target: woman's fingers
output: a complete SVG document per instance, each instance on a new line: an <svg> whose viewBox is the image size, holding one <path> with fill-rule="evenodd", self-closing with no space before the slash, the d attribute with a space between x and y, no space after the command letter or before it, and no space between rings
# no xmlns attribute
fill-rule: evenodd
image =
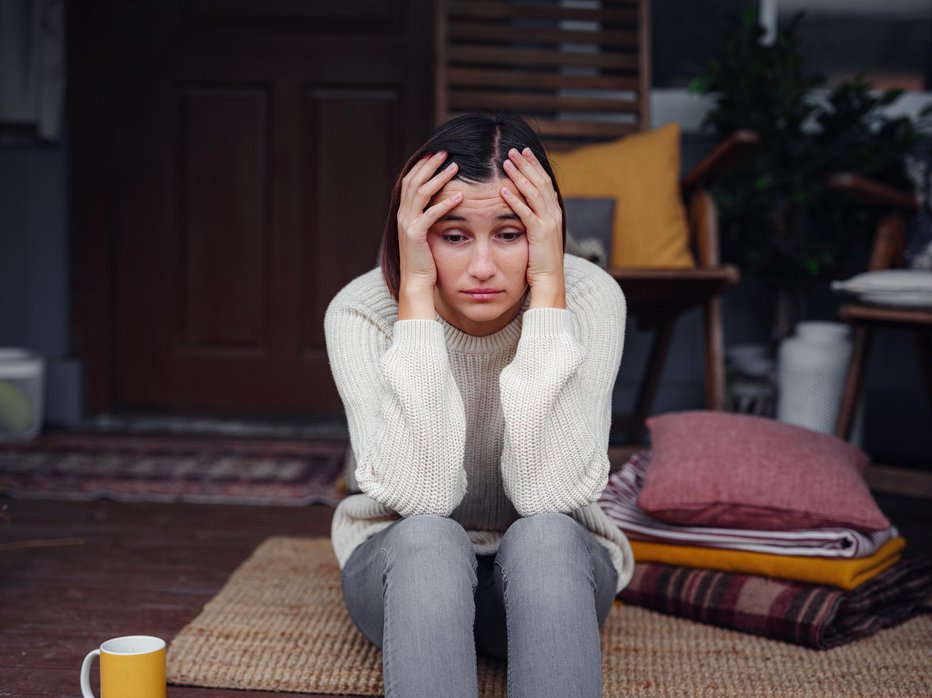
<svg viewBox="0 0 932 698"><path fill-rule="evenodd" d="M421 158L402 179L400 202L400 210L403 210L409 203L412 197L412 191L416 189L420 182L414 182L420 176L427 167L430 160L436 158L439 153L431 154L427 153Z"/></svg>
<svg viewBox="0 0 932 698"><path fill-rule="evenodd" d="M524 203L516 194L507 187L501 188L501 194L510 207L515 211L529 230L536 217L534 213L529 206Z"/></svg>
<svg viewBox="0 0 932 698"><path fill-rule="evenodd" d="M527 178L524 174L519 171L514 163L510 160L506 160L503 166L506 173L517 188L529 202L535 203L539 201L541 197L538 187Z"/></svg>
<svg viewBox="0 0 932 698"><path fill-rule="evenodd" d="M402 179L401 186L402 198L410 190L412 181L425 166L426 162L433 156L429 153L425 153L412 167L405 175Z"/></svg>
<svg viewBox="0 0 932 698"><path fill-rule="evenodd" d="M532 289L532 307L565 307L565 293L563 289L563 254L561 234L562 215L552 181L540 165L512 149L504 167L515 188L502 187L501 196L515 213L520 217L527 230L528 248L527 280ZM513 190L516 189L524 196L524 200Z"/></svg>
<svg viewBox="0 0 932 698"><path fill-rule="evenodd" d="M524 149L523 154L519 153L517 149L513 148L508 151L509 161L529 180L536 186L543 187L549 179L542 167L533 155L529 148Z"/></svg>
<svg viewBox="0 0 932 698"><path fill-rule="evenodd" d="M441 164L447 156L447 152L441 150L420 160L402 180L402 198L407 193L409 199L421 192L423 186L431 180L434 172ZM446 169L440 174L447 174Z"/></svg>
<svg viewBox="0 0 932 698"><path fill-rule="evenodd" d="M403 220L413 222L421 216L435 194L443 188L455 175L458 170L458 163L452 162L437 175L431 176L443 159L438 157L443 151L425 160L420 172L405 185L403 183L399 214L399 221ZM442 157L446 157L445 152Z"/></svg>
<svg viewBox="0 0 932 698"><path fill-rule="evenodd" d="M539 188L542 194L553 193L555 199L555 193L552 180L531 149L526 146L520 154L516 149L512 149L509 154L510 159L525 176Z"/></svg>
<svg viewBox="0 0 932 698"><path fill-rule="evenodd" d="M554 208L559 206L552 180L529 148L525 148L523 155L513 148L508 153L509 158L504 165L505 171L538 214L554 213Z"/></svg>
<svg viewBox="0 0 932 698"><path fill-rule="evenodd" d="M504 199L521 218L528 230L529 240L550 238L561 227L562 213L552 180L529 148L525 148L523 154L513 148L508 151L509 159L504 162L503 167L517 190L525 197L523 202L511 189L503 188L502 193Z"/></svg>
<svg viewBox="0 0 932 698"><path fill-rule="evenodd" d="M425 230L430 228L438 219L462 201L462 193L456 192L451 195L443 199L425 210L422 219L424 224Z"/></svg>
<svg viewBox="0 0 932 698"><path fill-rule="evenodd" d="M435 160L438 165L446 155L445 151L439 151L436 153L425 153L422 156L402 179L402 185L408 184L415 180L427 167L428 161Z"/></svg>
<svg viewBox="0 0 932 698"><path fill-rule="evenodd" d="M459 203L462 197L448 197L428 208L430 201L458 171L458 165L453 161L438 174L432 174L446 156L445 152L441 151L417 163L422 166L403 187L402 201L398 210L399 233L403 236L425 241L428 230L433 223L453 207Z"/></svg>
<svg viewBox="0 0 932 698"><path fill-rule="evenodd" d="M449 180L453 178L458 168L457 163L451 161L442 171L432 178L420 185L416 191L416 202L419 206L419 210L424 210L431 198L445 186Z"/></svg>

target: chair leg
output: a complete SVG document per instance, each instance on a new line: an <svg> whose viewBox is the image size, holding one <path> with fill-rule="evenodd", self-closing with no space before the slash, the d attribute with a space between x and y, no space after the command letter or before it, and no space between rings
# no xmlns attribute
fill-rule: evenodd
<svg viewBox="0 0 932 698"><path fill-rule="evenodd" d="M857 325L855 331L852 352L848 366L842 400L836 424L835 435L847 441L853 426L854 414L863 381L863 377L870 345L872 330L869 326Z"/></svg>
<svg viewBox="0 0 932 698"><path fill-rule="evenodd" d="M725 378L721 299L717 297L709 300L704 304L703 313L704 317L705 361L705 375L706 405L709 410L724 410L725 404Z"/></svg>
<svg viewBox="0 0 932 698"><path fill-rule="evenodd" d="M645 374L640 386L631 428L630 439L632 443L642 443L646 418L648 417L658 389L663 368L665 364L675 325L675 318L670 318L661 322L655 332Z"/></svg>

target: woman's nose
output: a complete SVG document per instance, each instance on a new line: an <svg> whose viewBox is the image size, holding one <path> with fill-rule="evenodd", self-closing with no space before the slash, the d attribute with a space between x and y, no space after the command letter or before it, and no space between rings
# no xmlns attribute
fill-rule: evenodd
<svg viewBox="0 0 932 698"><path fill-rule="evenodd" d="M496 268L495 262L493 258L493 253L489 245L480 243L474 246L469 266L469 273L474 277L480 279L485 279L489 278L495 274Z"/></svg>

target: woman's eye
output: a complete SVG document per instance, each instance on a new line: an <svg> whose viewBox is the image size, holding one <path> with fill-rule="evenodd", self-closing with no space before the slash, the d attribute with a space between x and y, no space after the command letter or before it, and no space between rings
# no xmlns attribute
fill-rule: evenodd
<svg viewBox="0 0 932 698"><path fill-rule="evenodd" d="M516 231L501 232L500 235L506 242L512 242L518 240L525 233Z"/></svg>
<svg viewBox="0 0 932 698"><path fill-rule="evenodd" d="M444 234L443 238L447 241L455 244L460 243L466 239L464 235L453 233L448 234Z"/></svg>

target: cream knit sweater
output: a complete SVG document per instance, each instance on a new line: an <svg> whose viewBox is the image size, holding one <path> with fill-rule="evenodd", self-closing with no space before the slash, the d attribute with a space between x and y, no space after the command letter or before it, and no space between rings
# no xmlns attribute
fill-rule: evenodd
<svg viewBox="0 0 932 698"><path fill-rule="evenodd" d="M565 255L566 309L528 309L528 299L517 318L499 332L481 338L463 333L437 315L435 319L397 320L398 307L377 268L351 281L331 302L325 315L325 335L332 372L346 410L360 493L341 501L332 520L332 542L341 570L357 545L400 518L429 513L454 519L466 529L478 555L495 554L503 533L516 518L544 512L565 512L582 524L608 549L618 574L617 592L630 581L634 558L626 538L595 503L609 479L607 449L613 387L622 355L627 303L616 281L599 267L581 258Z"/></svg>

